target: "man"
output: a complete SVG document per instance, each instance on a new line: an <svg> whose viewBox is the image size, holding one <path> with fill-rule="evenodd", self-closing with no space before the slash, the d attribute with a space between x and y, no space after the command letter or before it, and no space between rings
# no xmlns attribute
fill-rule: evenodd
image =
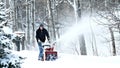
<svg viewBox="0 0 120 68"><path fill-rule="evenodd" d="M40 27L37 29L36 34L36 38L39 48L39 53L38 60L43 60L44 55L43 54L43 48L42 43L44 43L46 39L46 36L48 40L50 43L50 39L48 31L44 28L43 24L40 24Z"/></svg>

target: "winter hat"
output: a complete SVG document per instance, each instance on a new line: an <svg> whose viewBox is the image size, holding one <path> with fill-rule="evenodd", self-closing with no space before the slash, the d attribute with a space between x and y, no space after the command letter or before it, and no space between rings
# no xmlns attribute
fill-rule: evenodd
<svg viewBox="0 0 120 68"><path fill-rule="evenodd" d="M40 24L40 27L44 27L44 25L42 24Z"/></svg>

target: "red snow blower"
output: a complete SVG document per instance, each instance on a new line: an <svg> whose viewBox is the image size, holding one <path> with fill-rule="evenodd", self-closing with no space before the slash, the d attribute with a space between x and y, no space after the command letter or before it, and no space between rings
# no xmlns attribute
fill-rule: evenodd
<svg viewBox="0 0 120 68"><path fill-rule="evenodd" d="M44 49L44 60L49 61L53 61L57 59L58 58L57 51L54 51L54 48L55 44L52 44L52 46L49 44L45 44L43 45Z"/></svg>

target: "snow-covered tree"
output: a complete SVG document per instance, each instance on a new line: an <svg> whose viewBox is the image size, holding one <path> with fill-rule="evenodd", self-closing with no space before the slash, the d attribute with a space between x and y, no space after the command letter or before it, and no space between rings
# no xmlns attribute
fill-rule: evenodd
<svg viewBox="0 0 120 68"><path fill-rule="evenodd" d="M5 12L5 8L4 10L5 6L3 2L0 2L0 23L3 21L5 21L5 15L6 17Z"/></svg>
<svg viewBox="0 0 120 68"><path fill-rule="evenodd" d="M116 39L118 39L117 36L119 36L114 34L120 34L120 13L119 15L120 9L119 11L120 6L118 1L116 0L112 0L108 1L110 0L106 0L102 2L98 2L97 9L99 10L96 11L97 15L101 18L97 18L96 16L97 22L100 26L101 25L105 26L108 30L111 38L107 38L111 44L112 50L111 49L112 53L113 56L117 55L117 49L116 51L117 46L117 42L118 42L120 41ZM102 19L104 20L101 20Z"/></svg>
<svg viewBox="0 0 120 68"><path fill-rule="evenodd" d="M0 2L0 68L20 68L20 66L21 62L22 64L21 59L24 59L22 57L17 55L14 53L13 52L12 48L13 50L13 44L11 36L12 38L12 34L7 34L10 33L12 33L12 28L7 27L7 23L8 25L7 21L8 23L6 16L8 15L4 12L7 10L3 7L5 7L3 2ZM7 31L8 33L6 33Z"/></svg>
<svg viewBox="0 0 120 68"><path fill-rule="evenodd" d="M19 56L12 52L13 44L11 40L7 37L2 34L0 34L0 68L20 68L20 64L22 63L21 60L24 59L20 56Z"/></svg>

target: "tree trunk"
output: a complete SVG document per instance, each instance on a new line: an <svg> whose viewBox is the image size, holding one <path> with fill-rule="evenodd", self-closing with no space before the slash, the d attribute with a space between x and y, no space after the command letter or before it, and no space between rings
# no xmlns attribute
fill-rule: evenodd
<svg viewBox="0 0 120 68"><path fill-rule="evenodd" d="M14 19L13 28L13 32L16 31L16 0L14 0Z"/></svg>
<svg viewBox="0 0 120 68"><path fill-rule="evenodd" d="M32 35L32 44L34 47L35 43L35 38L34 40L35 36L35 0L32 0L32 24L33 28Z"/></svg>
<svg viewBox="0 0 120 68"><path fill-rule="evenodd" d="M91 25L90 23L90 28L92 36L91 34L91 40L90 40L92 44L93 55L98 56L98 52L96 42L96 38Z"/></svg>
<svg viewBox="0 0 120 68"><path fill-rule="evenodd" d="M79 41L81 53L81 55L87 55L86 46L85 42L84 35L81 35Z"/></svg>
<svg viewBox="0 0 120 68"><path fill-rule="evenodd" d="M49 21L49 22L48 26L49 24L50 35L54 41L56 39L56 35L55 28L55 24L53 20L53 16L52 5L52 1L50 0L48 0L48 7L49 19L48 17Z"/></svg>
<svg viewBox="0 0 120 68"><path fill-rule="evenodd" d="M90 0L90 17L92 15L93 11L93 0Z"/></svg>
<svg viewBox="0 0 120 68"><path fill-rule="evenodd" d="M81 18L81 5L80 0L78 0L78 7L77 11L78 15L78 18Z"/></svg>
<svg viewBox="0 0 120 68"><path fill-rule="evenodd" d="M56 30L57 32L57 37L60 38L60 32L59 34L60 26L57 26ZM57 23L59 23L59 22L58 18L59 20L58 14L59 14L57 6L56 7L56 11L57 17L56 15Z"/></svg>
<svg viewBox="0 0 120 68"><path fill-rule="evenodd" d="M111 27L109 27L110 34L111 34L112 46L113 47L112 50L113 56L116 56L116 51L115 40L114 33Z"/></svg>
<svg viewBox="0 0 120 68"><path fill-rule="evenodd" d="M30 44L30 22L29 19L30 21L29 17L30 19L29 10L30 12L29 4L27 4L26 9L26 18L27 30L27 42L29 46ZM29 0L26 0L27 3Z"/></svg>
<svg viewBox="0 0 120 68"><path fill-rule="evenodd" d="M23 30L22 25L22 4L20 0L17 0L17 28L18 26L17 30Z"/></svg>
<svg viewBox="0 0 120 68"><path fill-rule="evenodd" d="M75 16L75 20L76 20L75 22L77 25L78 21L78 15L77 10L78 8L76 0L74 0L73 5L74 12Z"/></svg>
<svg viewBox="0 0 120 68"><path fill-rule="evenodd" d="M60 33L59 32L60 28L59 27L56 29L57 31L58 38L60 38Z"/></svg>

